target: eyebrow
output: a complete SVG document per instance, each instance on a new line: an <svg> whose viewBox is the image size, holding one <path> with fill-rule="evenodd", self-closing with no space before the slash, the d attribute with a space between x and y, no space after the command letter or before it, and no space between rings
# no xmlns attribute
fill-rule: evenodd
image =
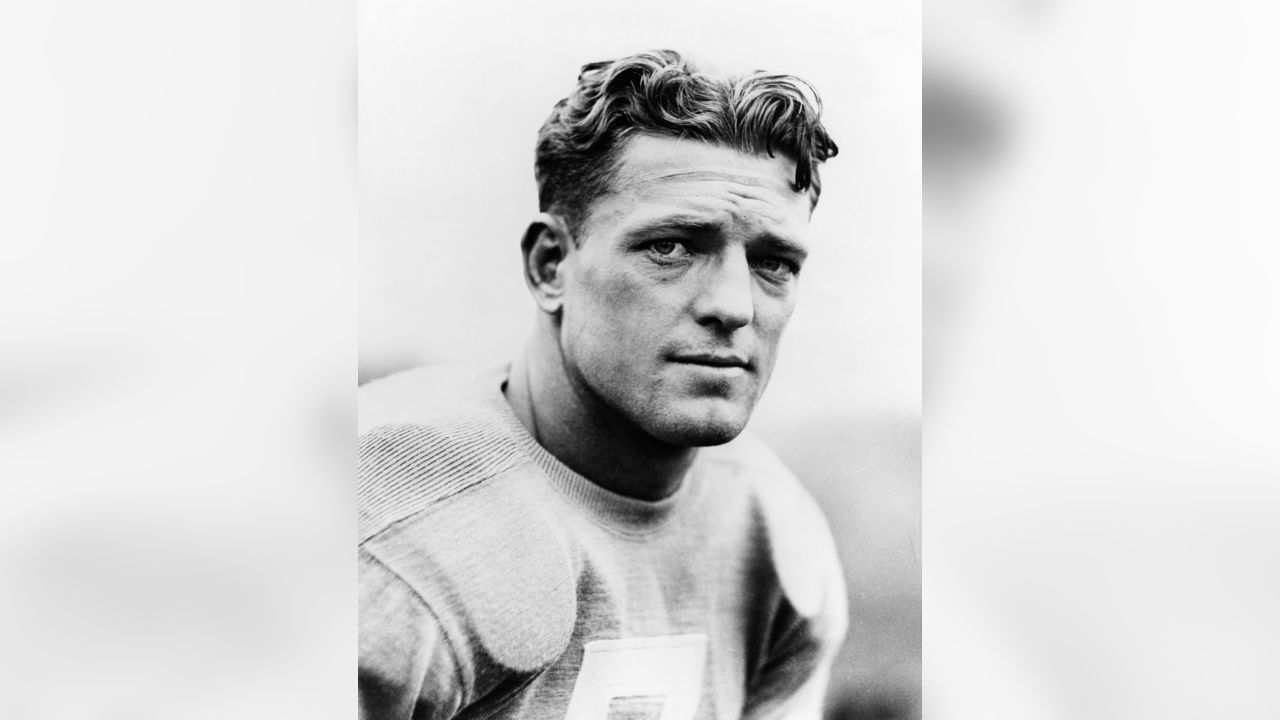
<svg viewBox="0 0 1280 720"><path fill-rule="evenodd" d="M722 223L694 216L669 216L645 222L632 229L629 234L639 236L651 236L669 232L705 236L715 235L723 231Z"/></svg>
<svg viewBox="0 0 1280 720"><path fill-rule="evenodd" d="M807 258L809 254L809 250L799 243L788 238L767 232L761 236L762 241L777 250L797 257L803 260Z"/></svg>

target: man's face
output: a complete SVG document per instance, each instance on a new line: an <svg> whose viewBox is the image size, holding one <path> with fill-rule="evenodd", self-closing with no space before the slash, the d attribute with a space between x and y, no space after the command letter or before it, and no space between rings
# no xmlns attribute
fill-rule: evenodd
<svg viewBox="0 0 1280 720"><path fill-rule="evenodd" d="M693 141L643 135L627 140L611 190L593 203L577 243L562 263L564 284L561 344L572 383L607 410L608 420L628 422L661 441L685 447L726 443L743 430L773 368L777 347L796 300L798 272L807 254L806 236L811 208L809 195L792 190L795 166L791 160L743 154L736 150Z"/></svg>

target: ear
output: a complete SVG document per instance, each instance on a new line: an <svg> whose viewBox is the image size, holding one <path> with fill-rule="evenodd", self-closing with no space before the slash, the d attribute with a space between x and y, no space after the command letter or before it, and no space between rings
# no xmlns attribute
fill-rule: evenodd
<svg viewBox="0 0 1280 720"><path fill-rule="evenodd" d="M536 302L543 311L552 314L558 314L562 306L565 279L564 264L573 250L571 237L566 224L559 216L541 212L530 224L522 241L522 249L526 282Z"/></svg>

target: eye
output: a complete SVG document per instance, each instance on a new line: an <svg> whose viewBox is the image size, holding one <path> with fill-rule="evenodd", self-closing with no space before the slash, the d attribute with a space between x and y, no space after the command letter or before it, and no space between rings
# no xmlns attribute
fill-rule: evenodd
<svg viewBox="0 0 1280 720"><path fill-rule="evenodd" d="M673 262L685 260L691 255L688 245L684 242L679 240L657 240L649 243L645 246L652 259L659 262Z"/></svg>
<svg viewBox="0 0 1280 720"><path fill-rule="evenodd" d="M757 269L767 274L780 279L787 279L798 274L799 268L795 262L778 256L766 256L755 260L754 264Z"/></svg>

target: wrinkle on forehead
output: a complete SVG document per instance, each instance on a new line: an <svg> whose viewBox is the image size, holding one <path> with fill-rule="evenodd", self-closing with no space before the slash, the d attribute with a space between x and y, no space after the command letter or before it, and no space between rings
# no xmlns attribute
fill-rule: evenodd
<svg viewBox="0 0 1280 720"><path fill-rule="evenodd" d="M680 208L688 212L719 221L730 219L737 222L787 224L788 209L794 203L804 209L806 219L808 204L805 196L779 194L763 183L746 185L731 181L698 180L686 183L654 181L647 184L620 188L618 194L622 198L630 196L644 202L654 203L659 208L673 209Z"/></svg>
<svg viewBox="0 0 1280 720"><path fill-rule="evenodd" d="M779 202L783 204L807 201L808 196L793 190L788 179L760 174L747 174L708 169L686 170L673 169L622 173L614 182L613 194L622 195L632 194L644 197L653 197L697 195L739 198L750 201Z"/></svg>
<svg viewBox="0 0 1280 720"><path fill-rule="evenodd" d="M633 174L629 177L620 178L622 184L633 187L643 188L657 184L672 182L714 182L729 183L773 190L790 189L786 182L781 183L776 179L762 176L706 170L688 170L684 171L670 170Z"/></svg>
<svg viewBox="0 0 1280 720"><path fill-rule="evenodd" d="M640 134L629 139L620 159L619 170L615 179L620 185L631 184L642 187L658 182L697 182L701 181L728 182L770 189L783 194L800 194L794 189L795 162L785 157L751 154L732 147L699 141Z"/></svg>
<svg viewBox="0 0 1280 720"><path fill-rule="evenodd" d="M808 216L805 198L781 196L765 188L737 185L732 183L700 181L696 183L656 182L644 187L629 186L620 188L608 198L602 198L598 207L599 217L617 220L627 215L633 220L674 216L698 219L703 222L757 225L762 224L786 225ZM801 212L798 217L789 217L792 207Z"/></svg>
<svg viewBox="0 0 1280 720"><path fill-rule="evenodd" d="M629 226L642 217L675 213L700 216L718 224L757 226L765 225L784 226L806 223L813 206L810 194L795 190L793 185L794 163L782 157L768 157L744 154L734 149L688 140L640 137L633 140L626 150L608 191L597 199L588 223L625 221Z"/></svg>

